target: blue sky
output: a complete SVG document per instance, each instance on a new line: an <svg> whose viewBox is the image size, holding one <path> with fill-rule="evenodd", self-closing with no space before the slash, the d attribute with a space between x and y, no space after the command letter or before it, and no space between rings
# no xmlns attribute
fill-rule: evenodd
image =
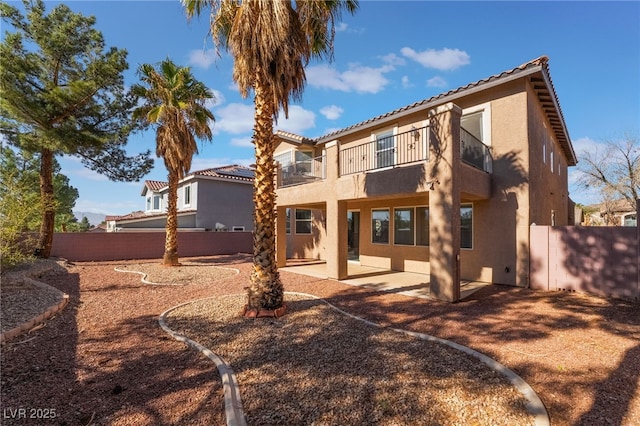
<svg viewBox="0 0 640 426"><path fill-rule="evenodd" d="M345 15L337 25L334 61L309 63L303 100L290 108L289 119L279 119L277 128L311 137L316 137L363 120L513 68L542 55L548 55L551 74L576 153L591 149L601 140L619 138L626 134L640 135L640 2L500 2L362 1L355 16ZM178 64L191 66L193 74L216 93L217 101L212 110L216 118L213 142L199 144L200 154L194 158L192 170L230 164L252 164L254 151L250 142L253 114L251 98L242 99L232 81L232 59L225 53L218 57L208 33L208 14L188 22L179 1L68 1L74 11L95 17L108 45L127 49L130 69L126 74L127 85L137 82L136 69L141 63L156 63L168 57ZM61 158L62 169L80 193L75 210L120 215L143 209L142 182L116 183L84 168L78 160ZM129 149L131 153L155 148L154 132L147 132L130 138ZM575 201L589 204L598 200L571 184L570 196ZM156 159L156 167L143 179L167 180L162 159ZM53 8L58 2L47 2L47 10Z"/></svg>

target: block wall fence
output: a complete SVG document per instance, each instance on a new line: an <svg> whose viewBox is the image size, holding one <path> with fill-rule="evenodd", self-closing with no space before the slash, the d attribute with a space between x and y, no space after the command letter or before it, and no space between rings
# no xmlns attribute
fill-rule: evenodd
<svg viewBox="0 0 640 426"><path fill-rule="evenodd" d="M583 292L602 296L629 299L640 299L640 261L638 228L632 227L588 227L570 226L564 227L532 226L530 236L530 285L532 289L543 290L563 290Z"/></svg>
<svg viewBox="0 0 640 426"><path fill-rule="evenodd" d="M73 261L96 261L146 259L161 259L164 253L165 232L111 232L107 233L54 233L51 256L64 258ZM253 253L253 232L195 232L178 232L178 252L180 257L188 257L243 253Z"/></svg>

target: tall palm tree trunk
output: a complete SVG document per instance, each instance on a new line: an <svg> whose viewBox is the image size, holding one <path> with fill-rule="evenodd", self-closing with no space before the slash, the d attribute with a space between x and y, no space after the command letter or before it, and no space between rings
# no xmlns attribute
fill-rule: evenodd
<svg viewBox="0 0 640 426"><path fill-rule="evenodd" d="M53 183L53 160L54 156L53 151L44 148L41 152L41 163L39 181L40 179L40 188L42 207L42 221L40 229L39 241L36 250L35 255L44 258L50 258L53 240L53 235L55 223L55 199Z"/></svg>
<svg viewBox="0 0 640 426"><path fill-rule="evenodd" d="M165 245L165 252L163 258L163 265L170 266L178 266L179 264L177 237L177 200L178 176L174 171L169 171L168 175L169 183L168 181L169 190L167 216L166 236Z"/></svg>
<svg viewBox="0 0 640 426"><path fill-rule="evenodd" d="M253 199L255 207L254 216L254 248L253 265L248 292L248 309L267 310L274 310L283 306L283 288L276 265L275 240L275 197L274 174L275 169L273 155L274 150L273 135L273 127L274 105L268 89L270 87L262 81L257 81L255 87L255 119L254 138L256 162Z"/></svg>

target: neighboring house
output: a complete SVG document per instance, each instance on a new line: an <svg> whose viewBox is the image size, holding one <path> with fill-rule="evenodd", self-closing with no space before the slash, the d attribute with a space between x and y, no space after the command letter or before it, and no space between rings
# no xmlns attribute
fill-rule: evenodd
<svg viewBox="0 0 640 426"><path fill-rule="evenodd" d="M587 206L583 209L587 212L584 219L584 224L588 226L637 226L637 217L636 206L632 204L625 199L608 201L598 204Z"/></svg>
<svg viewBox="0 0 640 426"><path fill-rule="evenodd" d="M254 173L252 169L237 165L231 165L192 172L178 183L178 231L253 231L253 187ZM141 194L145 199L145 210L135 212L122 216L110 216L106 218L108 232L127 231L164 231L166 224L166 213L168 198L168 182L146 180Z"/></svg>
<svg viewBox="0 0 640 426"><path fill-rule="evenodd" d="M574 209L568 194L567 168L577 162L549 71L547 57L540 57L515 68L434 97L429 98L314 139L280 131L276 133L275 158L279 164L277 179L277 262L282 267L288 257L325 259L329 277L339 279L347 277L347 260L357 260L363 265L429 274L431 294L443 300L454 301L459 299L461 279L528 287L530 270L537 266L529 260L529 229L531 225L566 225L573 222Z"/></svg>

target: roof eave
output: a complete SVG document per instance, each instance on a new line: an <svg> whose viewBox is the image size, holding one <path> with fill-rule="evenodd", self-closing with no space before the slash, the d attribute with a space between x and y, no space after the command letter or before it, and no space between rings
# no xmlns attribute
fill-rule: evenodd
<svg viewBox="0 0 640 426"><path fill-rule="evenodd" d="M378 126L421 111L431 109L435 107L475 93L489 89L542 71L542 65L536 65L520 71L516 74L500 77L492 81L481 83L473 87L467 88L454 93L444 94L439 97L434 98L423 101L417 105L387 116L383 116L378 119L366 122L361 125L357 125L327 136L318 138L315 142L317 144L323 144L338 139L342 136L355 132Z"/></svg>

